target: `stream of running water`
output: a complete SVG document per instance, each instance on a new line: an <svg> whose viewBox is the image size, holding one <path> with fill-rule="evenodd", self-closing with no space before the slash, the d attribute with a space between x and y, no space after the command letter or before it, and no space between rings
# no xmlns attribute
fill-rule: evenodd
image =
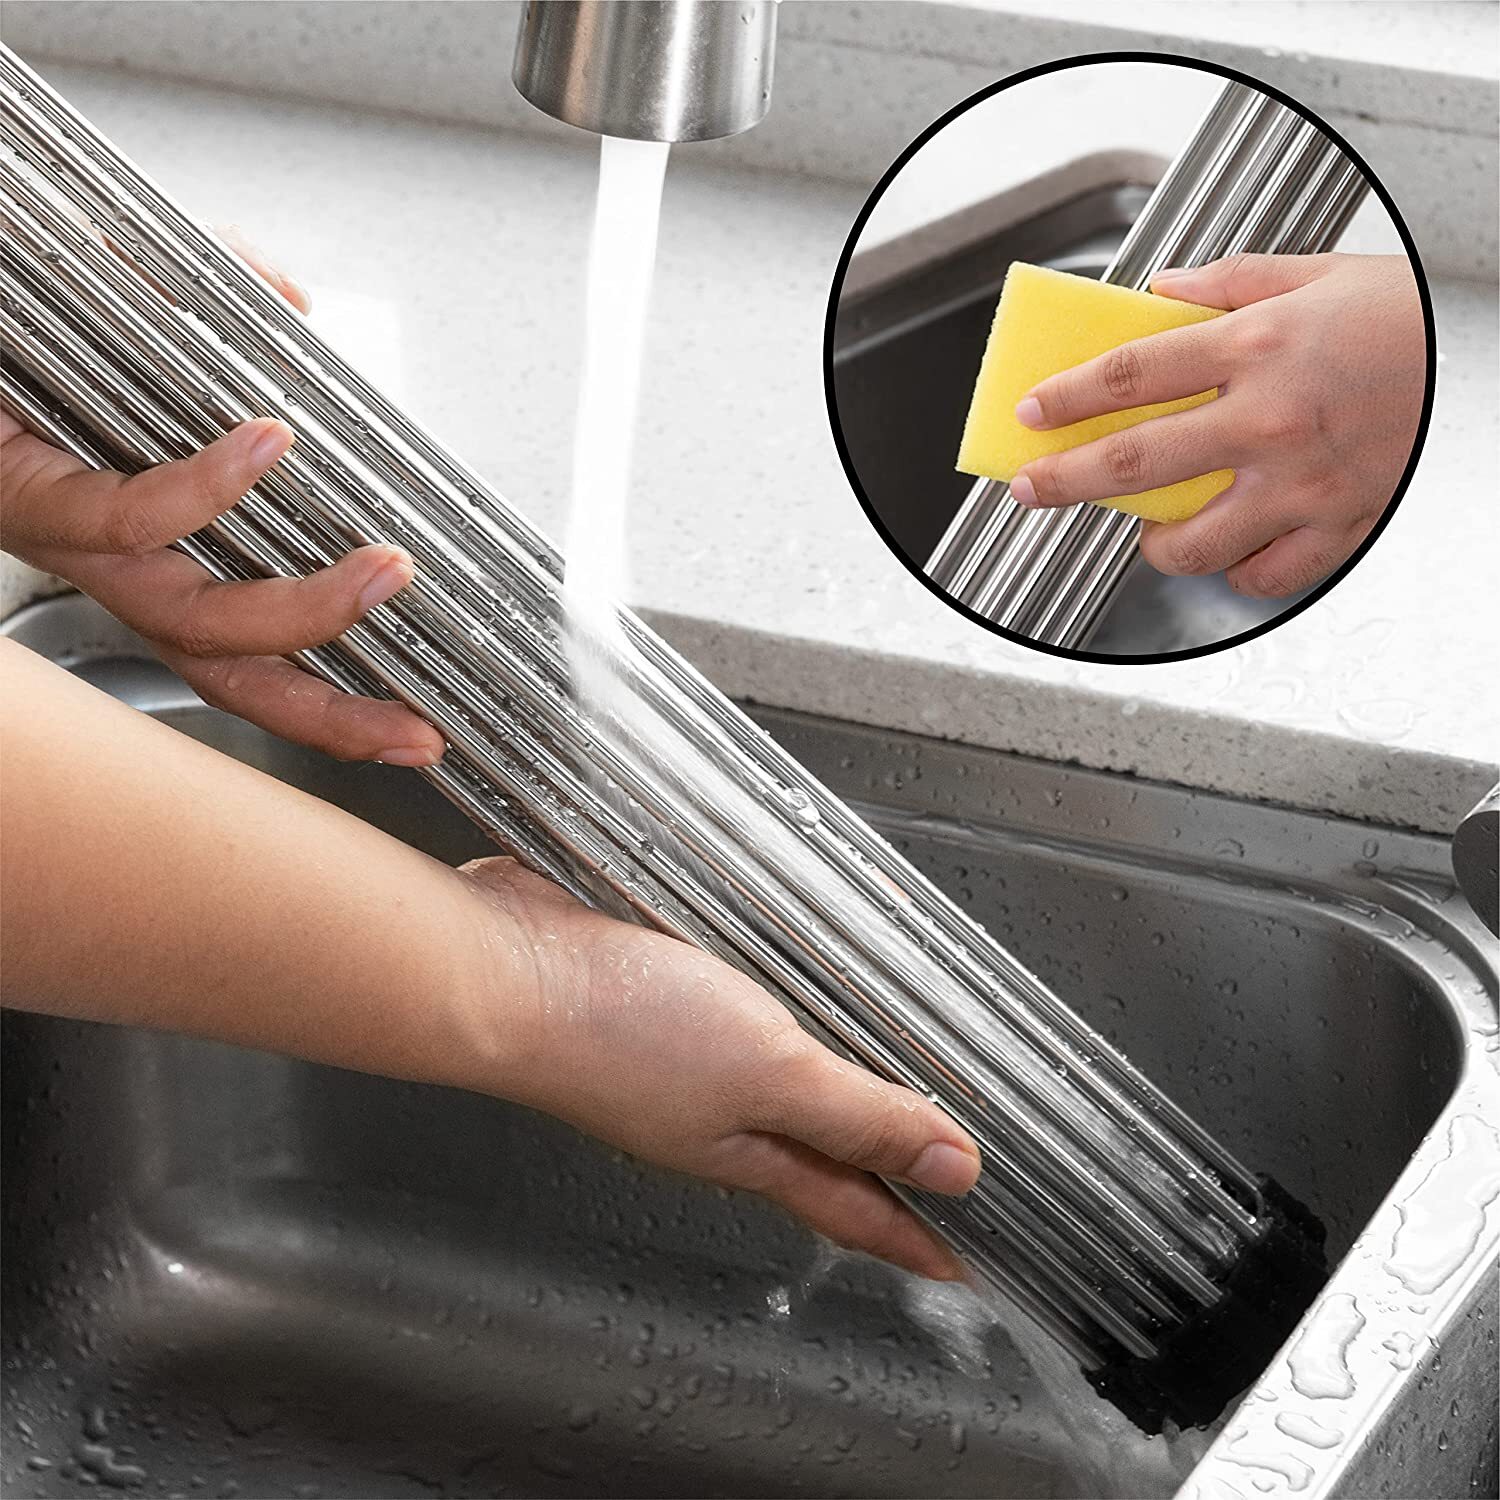
<svg viewBox="0 0 1500 1500"><path fill-rule="evenodd" d="M567 627L575 674L587 677L579 697L590 696L598 655L588 646L614 643L619 636L616 611L628 592L628 553L625 521L664 179L670 145L606 137L601 142L599 184L587 274L585 346L574 440L571 500L564 548Z"/></svg>

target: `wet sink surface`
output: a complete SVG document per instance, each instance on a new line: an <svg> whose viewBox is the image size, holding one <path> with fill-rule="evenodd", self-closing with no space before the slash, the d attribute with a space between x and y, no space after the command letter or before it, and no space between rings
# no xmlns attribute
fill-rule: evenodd
<svg viewBox="0 0 1500 1500"><path fill-rule="evenodd" d="M827 1272L813 1239L766 1206L647 1170L527 1111L479 1098L135 1031L7 1014L4 1023L6 1495L76 1495L101 1482L154 1493L263 1496L548 1495L1065 1495L1119 1492L1121 1482L1077 1476L1074 1438L1002 1335L991 1335L986 1372L909 1314L895 1274L846 1261ZM1495 975L1448 883L1438 842L806 718L766 714L773 732L1213 1131L1325 1217L1335 1260L1350 1250L1474 1068ZM198 737L353 811L448 861L491 851L463 819L410 772L333 764L189 701L164 673L108 659L87 672ZM1479 1416L1449 1433L1442 1475L1488 1462ZM1410 1371L1446 1409L1449 1395L1418 1340ZM1351 1493L1417 1493L1373 1484Z"/></svg>

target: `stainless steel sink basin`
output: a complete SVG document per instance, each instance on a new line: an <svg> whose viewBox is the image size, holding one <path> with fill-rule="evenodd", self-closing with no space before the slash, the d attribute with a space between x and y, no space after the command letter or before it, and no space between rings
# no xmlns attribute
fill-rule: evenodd
<svg viewBox="0 0 1500 1500"><path fill-rule="evenodd" d="M598 1495L1058 1496L1141 1493L1138 1469L1078 1473L1077 1415L1060 1411L999 1333L977 1369L909 1313L894 1273L846 1260L822 1276L814 1240L770 1208L647 1170L518 1107L165 1036L8 1013L4 1039L4 1494L81 1495L104 1485L150 1493L217 1496ZM1454 892L1443 841L814 719L767 712L763 722L1210 1127L1326 1218L1338 1271L1323 1296L1183 1487L1185 1496L1494 1494L1497 1071L1495 947ZM205 707L91 605L75 597L33 607L12 632L193 736L322 796L449 861L486 851L467 824L410 772L333 764Z"/></svg>
<svg viewBox="0 0 1500 1500"><path fill-rule="evenodd" d="M974 481L953 467L976 376L1005 273L1017 259L1094 277L1100 274L1150 194L1140 180L1117 180L1119 162L1098 156L1078 165L1083 179L1103 175L1104 181L1038 209L1027 198L1025 210L1009 211L1014 192L854 255L841 290L830 351L832 385L848 464L895 551L920 574ZM1114 657L1173 651L1232 637L1282 613L1291 600L1253 600L1235 593L1222 576L1170 578L1138 565L1089 646Z"/></svg>

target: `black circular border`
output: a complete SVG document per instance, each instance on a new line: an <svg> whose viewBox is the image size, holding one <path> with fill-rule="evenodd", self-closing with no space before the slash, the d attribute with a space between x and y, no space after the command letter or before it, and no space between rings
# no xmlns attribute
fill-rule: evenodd
<svg viewBox="0 0 1500 1500"><path fill-rule="evenodd" d="M1242 71L1202 59L1167 52L1109 51L1077 55L1025 69L975 92L936 119L899 154L869 194L853 222L833 275L825 319L823 349L824 392L832 436L845 474L860 506L892 554L920 583L949 607L991 634L1027 648L1064 659L1114 665L1142 665L1192 660L1237 647L1281 626L1323 598L1358 564L1382 534L1406 493L1427 439L1435 393L1436 333L1430 291L1425 271L1409 228L1391 196L1360 153L1339 132L1287 93ZM850 456L838 414L833 382L832 349L836 313L849 264L866 221L889 185L917 151L958 116L996 94L1042 76L1079 67L1118 62L1155 63L1182 66L1248 85L1281 103L1321 130L1353 162L1389 215L1407 255L1417 283L1425 330L1426 373L1422 409L1411 452L1393 494L1370 532L1351 556L1304 598L1262 624L1223 640L1172 652L1121 655L1070 649L1043 643L999 625L959 601L933 581L899 547L864 490Z"/></svg>

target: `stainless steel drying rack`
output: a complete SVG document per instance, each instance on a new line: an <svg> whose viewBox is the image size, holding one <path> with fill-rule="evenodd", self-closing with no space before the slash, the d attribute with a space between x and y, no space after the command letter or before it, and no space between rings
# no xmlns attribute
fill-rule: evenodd
<svg viewBox="0 0 1500 1500"><path fill-rule="evenodd" d="M784 999L804 1023L844 1054L941 1102L977 1136L985 1155L981 1181L963 1201L895 1190L1145 1424L1211 1415L1266 1359L1264 1338L1210 1381L1170 1369L1186 1330L1220 1314L1247 1265L1287 1242L1287 1214L1268 1189L627 610L618 612L625 647L615 665L635 707L625 716L590 720L574 701L561 622L562 559L502 496L384 399L265 284L8 51L0 48L0 199L8 231L0 257L0 327L7 345L2 399L37 432L93 465L133 470L185 455L247 418L280 416L298 431L296 448L234 509L180 546L220 578L305 574L372 540L400 542L416 561L416 581L335 642L297 658L308 670L347 690L399 698L439 727L451 747L441 765L423 773L498 843L582 898L658 927L736 964ZM1265 1334L1278 1343L1311 1291L1299 1284L1301 1301Z"/></svg>

